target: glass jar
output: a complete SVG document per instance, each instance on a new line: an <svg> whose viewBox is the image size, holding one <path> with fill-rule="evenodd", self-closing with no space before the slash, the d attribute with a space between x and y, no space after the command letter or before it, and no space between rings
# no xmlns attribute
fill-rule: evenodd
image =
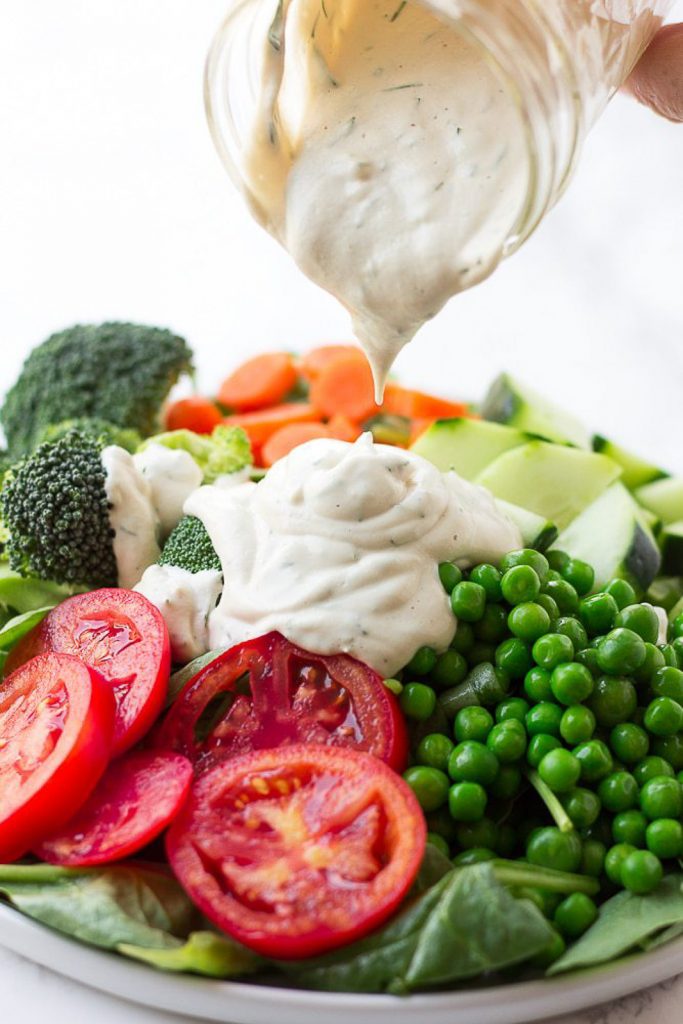
<svg viewBox="0 0 683 1024"><path fill-rule="evenodd" d="M563 192L576 165L586 135L647 46L673 3L668 0L407 0L437 16L439 23L453 29L494 75L517 117L516 138L524 137L512 155L515 185L504 213L489 206L491 193L472 194L472 203L482 206L470 220L467 230L477 234L476 244L486 249L478 260L463 260L462 281L451 293L465 289L489 274L501 258L516 250L529 236ZM267 38L275 49L279 48L282 18L292 0L235 0L213 43L207 62L205 93L209 122L216 145L226 167L261 222L277 235L251 189L246 145L257 118L262 117L261 94ZM332 4L353 6L359 0L327 0ZM396 17L405 9L406 0L396 0ZM470 257L466 239L458 238L457 242Z"/></svg>

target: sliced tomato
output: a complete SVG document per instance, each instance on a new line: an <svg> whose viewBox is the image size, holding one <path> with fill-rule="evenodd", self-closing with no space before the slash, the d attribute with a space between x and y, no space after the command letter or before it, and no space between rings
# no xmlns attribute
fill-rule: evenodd
<svg viewBox="0 0 683 1024"><path fill-rule="evenodd" d="M187 683L169 711L157 735L157 745L179 752L204 769L217 761L253 750L303 742L356 748L371 753L399 771L406 765L407 739L405 723L394 695L387 690L380 676L369 667L346 655L323 656L304 651L275 632L241 644L220 655Z"/></svg>
<svg viewBox="0 0 683 1024"><path fill-rule="evenodd" d="M151 727L163 709L170 672L170 646L167 628L160 612L140 593L123 589L102 589L69 598L50 612L44 620L11 653L8 664L12 669L38 654L48 651L72 654L100 672L108 680L116 701L116 717L112 755L117 756L134 745Z"/></svg>
<svg viewBox="0 0 683 1024"><path fill-rule="evenodd" d="M34 851L42 859L50 863L73 867L99 865L130 856L158 837L176 816L188 794L193 773L191 763L181 755L158 751L134 751L112 763L85 803L64 826L46 838Z"/></svg>
<svg viewBox="0 0 683 1024"><path fill-rule="evenodd" d="M11 861L23 855L45 835L67 821L87 798L108 764L114 726L115 707L110 687L98 673L72 656L48 654L33 659L5 679L0 690L0 861Z"/></svg>
<svg viewBox="0 0 683 1024"><path fill-rule="evenodd" d="M423 857L426 836L424 818L416 798L402 778L377 759L360 751L309 744L254 752L219 764L197 780L188 800L167 835L167 851L173 870L193 901L219 928L264 956L286 959L310 956L347 944L378 926L397 907L412 884Z"/></svg>

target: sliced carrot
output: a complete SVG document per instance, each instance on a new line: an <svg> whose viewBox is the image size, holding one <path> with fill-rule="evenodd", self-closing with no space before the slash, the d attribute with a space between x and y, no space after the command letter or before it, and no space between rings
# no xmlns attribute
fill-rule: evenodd
<svg viewBox="0 0 683 1024"><path fill-rule="evenodd" d="M218 394L218 400L225 405L239 412L262 409L277 404L293 389L297 381L297 374L293 357L287 353L277 352L257 356L244 363L222 382Z"/></svg>
<svg viewBox="0 0 683 1024"><path fill-rule="evenodd" d="M363 431L361 425L344 415L339 414L332 417L327 424L331 437L343 441L352 442L356 440Z"/></svg>
<svg viewBox="0 0 683 1024"><path fill-rule="evenodd" d="M351 354L363 356L361 350L352 345L336 344L317 347L302 355L299 359L297 365L300 374L309 381L314 381L329 364L340 356Z"/></svg>
<svg viewBox="0 0 683 1024"><path fill-rule="evenodd" d="M209 434L224 418L214 402L198 396L194 396L176 401L169 405L165 414L165 423L167 430L173 431L183 429L187 429L200 434Z"/></svg>
<svg viewBox="0 0 683 1024"><path fill-rule="evenodd" d="M254 448L258 449L278 430L286 425L293 424L320 421L320 414L312 405L305 403L287 403L259 411L227 416L223 422L229 425L240 426L245 430Z"/></svg>
<svg viewBox="0 0 683 1024"><path fill-rule="evenodd" d="M270 467L277 461L287 455L294 449L305 442L321 438L330 438L330 433L328 427L320 421L319 423L308 423L290 424L281 428L272 435L262 448L261 459L263 466Z"/></svg>
<svg viewBox="0 0 683 1024"><path fill-rule="evenodd" d="M403 387L393 382L388 382L385 389L382 411L391 414L404 416L413 419L434 419L456 417L468 415L468 407L465 403L451 401L418 391Z"/></svg>
<svg viewBox="0 0 683 1024"><path fill-rule="evenodd" d="M410 445L414 444L417 439L435 422L435 418L418 418L413 420L411 424Z"/></svg>
<svg viewBox="0 0 683 1024"><path fill-rule="evenodd" d="M370 368L365 356L360 351L341 355L328 363L311 385L309 396L311 402L321 413L330 418L338 414L343 415L352 420L360 421L377 412L374 394L374 385Z"/></svg>

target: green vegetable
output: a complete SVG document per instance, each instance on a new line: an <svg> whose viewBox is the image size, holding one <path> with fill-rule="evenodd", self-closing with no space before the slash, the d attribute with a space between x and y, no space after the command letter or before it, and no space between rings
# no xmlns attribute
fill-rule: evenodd
<svg viewBox="0 0 683 1024"><path fill-rule="evenodd" d="M448 772L451 778L457 782L467 781L479 783L485 787L493 782L499 770L499 760L482 742L467 740L458 744L450 755L448 763Z"/></svg>
<svg viewBox="0 0 683 1024"><path fill-rule="evenodd" d="M484 816L487 804L487 793L483 786L475 782L458 782L451 786L448 795L448 801L449 811L454 820L461 822L479 822Z"/></svg>
<svg viewBox="0 0 683 1024"><path fill-rule="evenodd" d="M423 809L428 812L436 810L446 802L449 792L449 779L445 772L433 767L421 765L416 765L409 768L404 772L403 777L413 791Z"/></svg>
<svg viewBox="0 0 683 1024"><path fill-rule="evenodd" d="M30 611L11 618L0 629L0 651L8 651L45 618L53 606L49 606Z"/></svg>
<svg viewBox="0 0 683 1024"><path fill-rule="evenodd" d="M399 698L402 711L409 718L418 721L425 721L430 718L436 707L436 695L434 690L425 684L417 682L406 684Z"/></svg>
<svg viewBox="0 0 683 1024"><path fill-rule="evenodd" d="M450 594L454 588L462 579L462 572L457 566L450 562L445 562L438 565L439 578L442 584L447 593Z"/></svg>
<svg viewBox="0 0 683 1024"><path fill-rule="evenodd" d="M257 956L245 947L241 946L224 936L211 931L191 932L184 943L168 948L151 948L125 943L118 943L117 951L127 957L141 961L163 971L191 973L221 979L242 976L253 973L258 970L262 963Z"/></svg>
<svg viewBox="0 0 683 1024"><path fill-rule="evenodd" d="M457 584L450 595L452 610L457 618L469 623L477 622L483 616L486 604L486 591L479 584L466 581Z"/></svg>
<svg viewBox="0 0 683 1024"><path fill-rule="evenodd" d="M147 439L141 446L142 451L151 444L159 444L173 450L181 450L190 454L202 471L204 484L211 484L220 476L234 473L251 465L252 461L251 447L247 436L241 428L224 425L218 425L210 435L201 435L185 429L155 435Z"/></svg>
<svg viewBox="0 0 683 1024"><path fill-rule="evenodd" d="M160 555L159 564L174 566L184 569L194 574L206 570L221 571L221 563L209 536L201 520L193 516L184 516L169 536Z"/></svg>
<svg viewBox="0 0 683 1024"><path fill-rule="evenodd" d="M454 721L454 737L460 743L470 740L485 743L488 736L494 724L494 718L487 709L479 706L463 707L457 714Z"/></svg>
<svg viewBox="0 0 683 1024"><path fill-rule="evenodd" d="M162 405L173 385L182 373L191 371L191 352L183 339L163 329L126 323L106 323L98 326L78 325L54 335L32 351L26 360L17 381L7 394L0 415L10 451L14 457L31 452L45 427L71 418L96 417L121 427L132 428L144 436L154 433Z"/></svg>
<svg viewBox="0 0 683 1024"><path fill-rule="evenodd" d="M493 705L503 698L507 694L508 684L505 674L489 663L485 662L475 666L461 684L442 693L439 698L439 704L447 717L454 717L458 710L465 707L477 705Z"/></svg>
<svg viewBox="0 0 683 1024"><path fill-rule="evenodd" d="M123 448L132 454L136 453L142 442L142 436L137 430L118 426L105 420L91 417L78 417L51 424L44 428L35 443L53 442L65 436L75 430L97 441L101 446L116 445Z"/></svg>
<svg viewBox="0 0 683 1024"><path fill-rule="evenodd" d="M53 607L77 591L75 587L58 584L48 580L42 580L36 577L24 577L11 569L6 562L0 564L0 605L12 609L20 614L36 610L45 607Z"/></svg>
<svg viewBox="0 0 683 1024"><path fill-rule="evenodd" d="M609 456L622 467L622 482L629 490L633 490L646 484L667 476L664 471L602 436L594 435L592 439L593 450Z"/></svg>
<svg viewBox="0 0 683 1024"><path fill-rule="evenodd" d="M445 472L453 470L465 479L472 480L499 455L530 440L530 434L509 427L467 417L461 417L438 421L421 434L412 447L414 451Z"/></svg>
<svg viewBox="0 0 683 1024"><path fill-rule="evenodd" d="M480 407L481 414L485 420L490 420L541 436L556 442L560 445L573 444L583 448L589 447L590 439L584 427L575 417L551 403L542 395L525 385L509 374L501 374L491 385Z"/></svg>

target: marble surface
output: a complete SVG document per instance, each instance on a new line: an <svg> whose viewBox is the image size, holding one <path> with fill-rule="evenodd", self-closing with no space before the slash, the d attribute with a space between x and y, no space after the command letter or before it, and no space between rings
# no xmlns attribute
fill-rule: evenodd
<svg viewBox="0 0 683 1024"><path fill-rule="evenodd" d="M199 354L200 378L208 384L254 348L297 347L348 336L348 319L330 298L302 278L274 243L252 223L222 171L205 128L201 94L202 57L228 0L164 0L163 4L125 0L0 0L0 91L2 110L0 161L0 391L8 385L29 348L53 330L76 321L126 318L167 324L186 334ZM532 241L488 282L452 303L399 358L397 372L419 384L477 397L493 374L504 366L573 408L596 428L681 471L680 424L683 387L683 206L681 194L683 130L657 120L627 99L618 98L592 135L575 184ZM40 1024L48 1010L51 1024L157 1024L169 1018L87 990L0 949L0 994L13 1024ZM683 979L615 1005L564 1019L562 1024L681 1024Z"/></svg>

